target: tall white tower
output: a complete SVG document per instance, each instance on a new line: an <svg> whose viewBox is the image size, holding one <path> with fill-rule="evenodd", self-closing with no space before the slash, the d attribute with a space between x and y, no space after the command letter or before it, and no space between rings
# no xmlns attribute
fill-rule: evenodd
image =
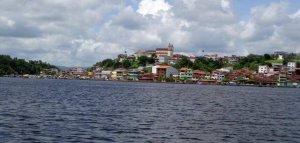
<svg viewBox="0 0 300 143"><path fill-rule="evenodd" d="M169 43L168 48L168 55L169 57L173 57L174 48L173 44Z"/></svg>

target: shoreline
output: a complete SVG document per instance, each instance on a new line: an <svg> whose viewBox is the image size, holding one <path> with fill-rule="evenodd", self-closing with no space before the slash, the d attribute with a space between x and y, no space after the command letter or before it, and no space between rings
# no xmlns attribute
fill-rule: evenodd
<svg viewBox="0 0 300 143"><path fill-rule="evenodd" d="M87 81L97 81L114 82L120 82L127 83L125 82L132 83L148 83L165 84L177 84L194 85L203 85L222 86L229 86L236 87L234 86L252 87L262 87L267 88L265 87L274 88L300 88L300 85L299 87L295 86L280 86L274 85L276 86L266 85L259 85L255 84L251 85L243 84L235 84L237 85L229 84L199 84L197 81L196 83L192 82L185 83L183 82L169 82L153 81L137 80L139 81L127 80L111 80L93 79L76 79L52 78L33 78L15 77L8 77L0 76L0 80L2 78L21 79L33 79L50 80L66 80Z"/></svg>

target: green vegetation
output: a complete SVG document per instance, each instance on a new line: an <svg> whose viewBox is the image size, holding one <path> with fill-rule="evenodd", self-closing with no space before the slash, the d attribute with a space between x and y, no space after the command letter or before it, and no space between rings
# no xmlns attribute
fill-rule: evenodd
<svg viewBox="0 0 300 143"><path fill-rule="evenodd" d="M225 67L233 67L233 68L238 70L240 69L247 68L251 70L257 70L258 66L261 65L265 65L272 66L272 63L282 63L286 65L288 61L289 62L297 62L297 65L300 66L300 56L299 56L295 54L288 54L284 56L285 60L277 60L275 56L267 54L261 55L260 55L251 54L247 56L239 59L239 62L235 64L232 64L216 60L208 59L203 57L199 57L193 62L188 59L188 57L184 56L181 57L177 64L159 64L162 65L169 65L179 69L184 67L193 69L194 70L202 70L208 72ZM141 56L137 59L132 61L126 59L121 62L117 62L117 60L107 59L106 59L101 62L96 63L94 66L100 66L106 69L108 69L112 70L118 68L137 68L140 66L146 66L147 64L151 64L155 63L155 55L151 57ZM147 69L146 68L145 72L149 72L151 70Z"/></svg>
<svg viewBox="0 0 300 143"><path fill-rule="evenodd" d="M234 65L234 68L237 69L248 68L252 70L257 70L258 66L261 65L267 65L271 66L271 63L270 63L266 61L270 61L274 60L270 55L266 54L262 55L257 55L252 54L248 55L248 56L241 59L240 60L238 64Z"/></svg>
<svg viewBox="0 0 300 143"><path fill-rule="evenodd" d="M51 68L58 68L53 65L40 61L28 61L28 62L23 59L13 58L7 55L0 55L0 76L4 75L17 74L39 74L41 70Z"/></svg>
<svg viewBox="0 0 300 143"><path fill-rule="evenodd" d="M284 60L268 60L264 62L268 63L272 63L270 64L275 63L283 63Z"/></svg>
<svg viewBox="0 0 300 143"><path fill-rule="evenodd" d="M140 66L146 66L147 64L151 64L155 63L155 59L154 57L140 56L137 60L131 61L127 59L123 60L122 62L118 62L117 60L110 59L106 59L102 61L96 63L94 66L99 66L109 70L112 70L118 68L138 68Z"/></svg>

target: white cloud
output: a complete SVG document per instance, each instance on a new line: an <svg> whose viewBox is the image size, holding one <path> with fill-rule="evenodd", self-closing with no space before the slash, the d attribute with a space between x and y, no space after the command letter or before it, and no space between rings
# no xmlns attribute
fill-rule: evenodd
<svg viewBox="0 0 300 143"><path fill-rule="evenodd" d="M228 0L221 0L221 5L224 11L225 11L229 9L230 9L230 1Z"/></svg>
<svg viewBox="0 0 300 143"><path fill-rule="evenodd" d="M130 54L141 49L154 49L158 47L165 47L170 42L174 44L176 52L190 55L195 54L202 55L202 49L207 53L216 53L220 55L227 55L232 54L243 55L251 53L263 54L279 50L290 52L300 52L299 42L300 36L299 32L300 30L300 12L289 13L289 4L285 2L272 3L268 5L260 6L252 8L250 18L246 20L241 21L233 9L229 0L209 0L205 1L195 0L175 0L169 3L165 0L131 0L130 4L134 3L135 5L128 5L125 1L97 0L80 0L75 2L68 0L20 1L14 0L2 1L0 8L0 53L28 59L41 59L56 65L79 66L90 66L100 60L107 58L113 58L125 51ZM18 12L14 11L18 8Z"/></svg>
<svg viewBox="0 0 300 143"><path fill-rule="evenodd" d="M151 15L158 16L161 11L167 11L172 7L166 2L164 1L166 0L143 0L139 3L139 7L137 11L137 12L143 15L143 16L147 15Z"/></svg>
<svg viewBox="0 0 300 143"><path fill-rule="evenodd" d="M0 16L0 27L1 25L9 27L14 27L15 23L14 21L4 16Z"/></svg>
<svg viewBox="0 0 300 143"><path fill-rule="evenodd" d="M299 10L295 13L290 15L290 18L297 19L295 18L300 18L300 10Z"/></svg>

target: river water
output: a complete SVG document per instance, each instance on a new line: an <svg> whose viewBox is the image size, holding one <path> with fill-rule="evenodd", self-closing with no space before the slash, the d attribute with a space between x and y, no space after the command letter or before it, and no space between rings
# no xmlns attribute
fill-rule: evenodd
<svg viewBox="0 0 300 143"><path fill-rule="evenodd" d="M172 84L148 83L137 83L102 81L56 80L26 79L0 78L0 142L105 142L154 142L178 143L187 142L217 142L250 142L254 143L261 142L300 142L300 89L286 88L273 88L251 87Z"/></svg>

